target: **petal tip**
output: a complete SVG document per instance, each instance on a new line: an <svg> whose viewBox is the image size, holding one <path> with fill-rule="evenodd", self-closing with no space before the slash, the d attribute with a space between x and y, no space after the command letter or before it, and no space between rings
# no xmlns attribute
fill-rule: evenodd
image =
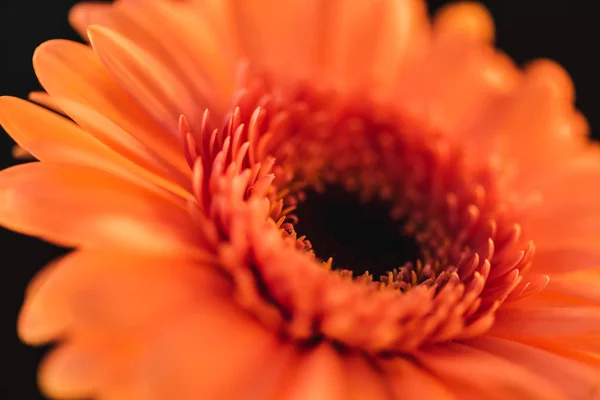
<svg viewBox="0 0 600 400"><path fill-rule="evenodd" d="M95 44L98 40L107 39L114 32L109 29L99 25L91 25L86 29L87 37L94 48Z"/></svg>
<svg viewBox="0 0 600 400"><path fill-rule="evenodd" d="M68 18L69 23L73 28L82 38L87 39L86 31L90 24L95 22L112 8L112 4L99 2L83 2L74 5L69 11Z"/></svg>
<svg viewBox="0 0 600 400"><path fill-rule="evenodd" d="M12 96L2 95L4 96L0 96L0 126L3 126L5 130L9 130L5 126L10 117L13 108L18 105L19 102L25 101L16 97Z"/></svg>
<svg viewBox="0 0 600 400"><path fill-rule="evenodd" d="M53 39L44 42L37 46L33 54L34 66L37 59L38 60L40 56L42 56L45 54L52 53L58 43L59 42L63 42L66 40L60 39Z"/></svg>
<svg viewBox="0 0 600 400"><path fill-rule="evenodd" d="M66 39L52 39L42 43L35 49L32 57L33 67L38 79L40 76L40 69L50 61L56 58L62 53L66 53L66 50L70 50L75 46L83 46L85 45Z"/></svg>
<svg viewBox="0 0 600 400"><path fill-rule="evenodd" d="M31 345L39 345L46 342L45 337L46 336L42 325L36 323L35 313L31 312L30 307L23 307L18 318L17 325L17 334L20 340L25 343Z"/></svg>
<svg viewBox="0 0 600 400"><path fill-rule="evenodd" d="M493 17L487 8L483 5L477 2L471 1L462 1L464 2L452 3L441 8L435 17L435 27L438 32L448 33L453 36L456 35L472 39L486 43L492 43L495 38L495 26Z"/></svg>

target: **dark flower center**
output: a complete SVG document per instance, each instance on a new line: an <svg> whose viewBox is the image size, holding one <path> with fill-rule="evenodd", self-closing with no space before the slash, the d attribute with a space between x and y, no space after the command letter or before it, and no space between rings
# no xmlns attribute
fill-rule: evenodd
<svg viewBox="0 0 600 400"><path fill-rule="evenodd" d="M402 266L408 262L415 263L420 257L420 248L414 238L403 233L403 223L390 217L392 203L377 199L372 199L367 202L361 202L358 194L336 185L329 185L321 192L311 189L305 190L305 199L294 212L299 219L294 228L299 235L306 235L317 257L325 262L329 257L333 257L333 267L338 270L343 269L352 271L355 277L362 275L367 271L376 278Z"/></svg>

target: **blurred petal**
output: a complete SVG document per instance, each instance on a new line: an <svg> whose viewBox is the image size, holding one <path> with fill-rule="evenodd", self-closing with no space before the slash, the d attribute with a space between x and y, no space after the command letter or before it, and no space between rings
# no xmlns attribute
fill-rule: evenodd
<svg viewBox="0 0 600 400"><path fill-rule="evenodd" d="M106 349L94 344L77 342L64 344L51 352L42 363L39 380L41 389L46 395L66 399L79 399L93 396L101 383L104 372L102 364L104 360L103 353Z"/></svg>
<svg viewBox="0 0 600 400"><path fill-rule="evenodd" d="M58 115L26 101L12 97L0 97L0 123L17 143L41 161L67 163L72 163L91 166L117 174L139 183L149 186L148 182L154 182L184 197L190 196L185 190L168 179L161 178L155 174L144 169L118 154L70 121Z"/></svg>
<svg viewBox="0 0 600 400"><path fill-rule="evenodd" d="M397 399L416 400L421 399L458 400L447 386L434 375L430 373L418 365L401 357L396 357L382 362L383 367L388 386L392 394L392 399Z"/></svg>
<svg viewBox="0 0 600 400"><path fill-rule="evenodd" d="M419 364L449 384L465 386L472 393L480 393L480 398L501 400L508 399L522 400L529 399L549 400L568 399L562 396L552 382L537 375L535 371L531 371L524 367L488 353L460 344L449 343L420 351L415 356Z"/></svg>
<svg viewBox="0 0 600 400"><path fill-rule="evenodd" d="M361 400L365 399L376 400L393 400L389 392L386 377L383 372L379 370L375 363L372 362L362 355L357 354L346 357L344 361L345 372L347 384L347 400Z"/></svg>
<svg viewBox="0 0 600 400"><path fill-rule="evenodd" d="M260 382L262 370L272 363L277 363L277 358L286 355L280 341L270 332L242 311L226 303L211 302L175 322L167 323L152 333L145 345L148 350L138 366L138 371L144 383L151 389L153 394L160 398L238 400L256 382Z"/></svg>
<svg viewBox="0 0 600 400"><path fill-rule="evenodd" d="M167 192L161 193L133 184L114 175L89 167L80 166L76 169L67 164L36 163L13 167L0 173L0 223L17 231L42 238L67 247L108 247L142 251L157 254L184 254L199 256L203 254L194 229L189 223L189 215Z"/></svg>
<svg viewBox="0 0 600 400"><path fill-rule="evenodd" d="M214 269L203 266L196 261L175 255L171 257L154 257L150 255L109 251L104 249L93 251L84 250L75 252L47 267L37 276L30 286L19 319L19 334L24 341L35 344L43 343L67 332L73 333L116 334L142 330L153 324L159 324L173 315L189 312L211 298L226 295L226 284Z"/></svg>
<svg viewBox="0 0 600 400"><path fill-rule="evenodd" d="M296 367L291 375L283 378L277 393L273 398L279 400L325 399L332 400L340 400L348 398L347 386L344 381L344 372L343 370L344 362L340 354L328 344L324 343L313 349L307 350L306 354L301 357L297 362Z"/></svg>
<svg viewBox="0 0 600 400"><path fill-rule="evenodd" d="M111 30L95 26L88 29L88 33L94 50L107 69L113 76L128 92L156 121L161 122L167 127L173 127L172 134L175 134L179 119L183 113L193 126L200 126L204 109L194 98L188 87L182 82L179 77L163 65L162 61L154 58L144 50L128 39Z"/></svg>
<svg viewBox="0 0 600 400"><path fill-rule="evenodd" d="M35 72L42 85L51 96L63 97L90 107L101 112L109 119L139 140L143 142L155 151L160 151L160 155L171 164L182 170L186 167L185 162L181 157L181 148L176 136L177 130L177 125L166 126L151 119L142 106L138 105L130 95L109 74L91 48L78 43L65 40L51 40L39 46L36 50L33 61Z"/></svg>
<svg viewBox="0 0 600 400"><path fill-rule="evenodd" d="M594 307L571 307L533 306L531 307L503 307L497 313L496 322L490 331L491 334L509 337L541 337L582 334L600 334L600 308Z"/></svg>
<svg viewBox="0 0 600 400"><path fill-rule="evenodd" d="M593 399L600 394L600 387L599 374L597 370L586 365L554 354L512 341L490 337L481 337L469 341L469 345L508 360L516 364L534 371L548 379L556 386L560 388L567 399Z"/></svg>

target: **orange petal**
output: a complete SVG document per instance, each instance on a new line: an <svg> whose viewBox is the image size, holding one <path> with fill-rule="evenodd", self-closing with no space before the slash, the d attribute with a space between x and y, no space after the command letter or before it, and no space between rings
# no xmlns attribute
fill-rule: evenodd
<svg viewBox="0 0 600 400"><path fill-rule="evenodd" d="M326 23L321 12L326 6L322 1L316 0L300 1L296 0L284 2L269 0L258 0L251 3L241 0L233 0L232 9L237 20L236 25L240 31L239 36L244 48L245 56L249 58L251 62L269 70L279 78L290 77L294 79L307 78L313 73L316 66L319 35L319 31ZM293 40L294 47L289 46ZM297 35L302 30L302 35Z"/></svg>
<svg viewBox="0 0 600 400"><path fill-rule="evenodd" d="M384 370L387 382L394 399L413 400L425 399L448 400L458 400L442 382L418 365L399 357L397 357L381 363Z"/></svg>
<svg viewBox="0 0 600 400"><path fill-rule="evenodd" d="M600 334L596 331L589 333L572 335L563 338L569 345L565 346L563 341L563 346L570 350L582 351L586 353L595 357L597 359L594 361L598 361L600 352ZM556 345L560 338L552 338L555 340L550 340L547 342L552 342ZM571 342L574 344L570 344Z"/></svg>
<svg viewBox="0 0 600 400"><path fill-rule="evenodd" d="M411 57L418 58L422 51L427 48L426 40L429 28L425 4L419 1L397 1L356 2L349 4L343 1L322 2L322 14L314 19L324 28L319 39L319 49L322 62L324 79L336 83L344 90L357 90L370 87L374 83L383 93L385 86L393 88L394 79ZM390 49L390 42L394 47ZM390 94L388 89L385 95Z"/></svg>
<svg viewBox="0 0 600 400"><path fill-rule="evenodd" d="M31 101L60 114L65 115L65 113L61 110L48 93L41 91L35 91L29 93L28 98Z"/></svg>
<svg viewBox="0 0 600 400"><path fill-rule="evenodd" d="M88 398L139 400L153 398L152 394L138 381L133 368L140 355L144 351L139 344L139 338L133 337L125 339L120 337L102 338L77 337L62 344L43 360L39 373L39 380L42 391L47 395L54 398L71 398L75 399Z"/></svg>
<svg viewBox="0 0 600 400"><path fill-rule="evenodd" d="M327 343L319 345L316 349L307 350L308 353L298 360L297 368L288 377L284 378L273 400L296 400L313 399L344 400L348 398L347 386L344 380L344 362L341 355Z"/></svg>
<svg viewBox="0 0 600 400"><path fill-rule="evenodd" d="M600 187L597 182L600 182L600 159L591 151L576 158L564 166L557 176L550 177L541 182L541 188L542 202L540 207L535 207L528 212L529 223L527 229L535 243L537 251L575 248L580 249L586 245L591 252L597 246L600 229L600 214L597 207L588 199L597 197L600 193Z"/></svg>
<svg viewBox="0 0 600 400"><path fill-rule="evenodd" d="M373 400L391 400L384 374L376 369L377 367L369 362L366 358L361 355L353 355L345 358L344 363L346 379L347 400L362 400L366 399Z"/></svg>
<svg viewBox="0 0 600 400"><path fill-rule="evenodd" d="M182 79L186 79L194 90L197 100L201 102L210 101L210 110L217 115L224 115L230 105L235 83L235 77L240 56L237 50L237 37L229 31L236 29L230 18L227 2L207 2L196 12L190 12L188 5L175 2L159 2L151 1L143 4L123 2L115 6L119 11L133 19L150 32L156 32L155 28L159 23L163 28L153 43L162 43L177 67L181 72L178 76Z"/></svg>
<svg viewBox="0 0 600 400"><path fill-rule="evenodd" d="M537 271L549 274L563 274L595 268L600 266L600 249L591 246L585 247L580 246L574 247L570 246L566 247L561 247L554 249L547 249L537 252L534 259L534 265Z"/></svg>
<svg viewBox="0 0 600 400"><path fill-rule="evenodd" d="M96 26L92 26L87 30L94 50L107 69L121 85L156 121L161 122L167 127L177 129L179 119L182 114L186 116L192 126L200 126L206 104L198 104L188 87L159 60L152 57L144 50L131 41L108 29Z"/></svg>
<svg viewBox="0 0 600 400"><path fill-rule="evenodd" d="M520 343L544 350L571 360L577 361L583 364L590 366L596 370L600 370L600 356L597 355L600 350L600 342L596 336L596 344L592 343L593 346L588 346L589 343L580 343L582 338L585 340L589 338L578 336L574 337L560 338L557 340L540 340L536 338L529 338L526 340L519 340Z"/></svg>
<svg viewBox="0 0 600 400"><path fill-rule="evenodd" d="M42 391L49 397L65 399L77 399L93 397L102 381L105 366L101 364L104 360L103 352L107 349L85 343L76 342L64 344L54 350L45 358L40 367L39 378L39 384Z"/></svg>
<svg viewBox="0 0 600 400"><path fill-rule="evenodd" d="M542 218L552 215L552 208L563 207L565 209L571 205L575 206L581 203L587 204L586 195L596 194L600 194L600 185L596 182L600 182L600 161L597 154L594 150L594 146L589 146L585 153L565 164L563 169L558 169L559 174L548 177L540 182L542 186L544 198L544 207L539 210L534 210L533 216L541 215ZM566 192L574 194L572 196L565 196Z"/></svg>
<svg viewBox="0 0 600 400"><path fill-rule="evenodd" d="M547 179L547 165L566 165L584 151L587 141L582 130L586 127L580 123L580 119L573 106L567 102L565 96L557 96L555 86L546 82L537 75L537 69L525 70L522 81L519 87L513 94L503 112L498 114L500 123L491 124L481 134L497 137L498 150L505 153L507 157L521 163L516 184L525 188L530 188L531 182ZM532 148L541 149L531 153Z"/></svg>
<svg viewBox="0 0 600 400"><path fill-rule="evenodd" d="M19 320L19 335L25 342L39 344L63 334L67 330L80 334L91 333L97 334L115 332L124 333L143 329L154 323L160 323L164 318L191 310L199 306L202 299L225 294L226 286L215 270L208 269L195 260L178 257L154 257L150 255L103 251L78 251L47 267L35 279L30 286Z"/></svg>
<svg viewBox="0 0 600 400"><path fill-rule="evenodd" d="M472 142L485 149L491 138L481 134L482 129L488 129L488 125L496 122L498 111L498 100L505 98L506 94L514 89L520 73L513 61L494 50L459 40L444 41L442 37L435 37L430 46L430 50L423 62L417 63L404 73L396 87L397 98L402 107L426 129L441 129L451 135L461 136L457 140Z"/></svg>
<svg viewBox="0 0 600 400"><path fill-rule="evenodd" d="M503 307L496 313L496 322L489 332L494 335L513 338L524 337L557 337L569 335L592 334L600 334L600 308L594 307L542 307L519 307L517 302L514 307Z"/></svg>
<svg viewBox="0 0 600 400"><path fill-rule="evenodd" d="M26 101L12 97L0 97L0 123L16 142L40 161L61 162L89 165L120 175L138 183L143 183L149 187L156 187L150 182L155 182L185 198L189 197L189 193L179 186L168 180L162 179L138 166L116 153L68 120L54 113Z"/></svg>
<svg viewBox="0 0 600 400"><path fill-rule="evenodd" d="M111 10L113 10L113 5L109 3L87 2L75 4L69 11L69 22L74 29L84 40L88 40L87 33L87 28L91 25L97 23L105 15L110 14Z"/></svg>
<svg viewBox="0 0 600 400"><path fill-rule="evenodd" d="M441 35L474 40L483 43L492 43L494 39L494 23L493 18L488 10L481 4L473 2L460 2L462 3L450 4L445 6L435 14L434 28L436 35Z"/></svg>
<svg viewBox="0 0 600 400"><path fill-rule="evenodd" d="M593 305L600 305L600 269L597 268L592 270L582 271L561 276L553 276L544 292L561 296L567 300L584 302Z"/></svg>
<svg viewBox="0 0 600 400"><path fill-rule="evenodd" d="M77 43L65 40L52 40L39 45L34 54L33 63L36 74L42 85L51 96L64 97L88 106L92 109L97 110L125 130L157 152L170 163L181 170L185 170L187 166L182 156L181 146L178 140L177 125L160 124L164 121L155 122L110 75L90 47Z"/></svg>
<svg viewBox="0 0 600 400"><path fill-rule="evenodd" d="M150 2L138 3L120 2L111 4L78 3L70 10L69 19L79 32L86 33L89 26L94 25L102 26L120 34L148 52L153 58L161 60L169 70L175 72L186 85L194 88L196 93L203 94L197 99L216 98L215 94L210 92L212 83L214 83L216 76L208 78L205 73L206 68L212 68L220 71L219 75L226 75L227 67L218 61L223 59L223 50L229 48L221 45L214 37L214 31L205 20L206 16L199 13L190 13L188 6L178 13L175 3L163 2ZM234 82L233 68L229 67L229 86ZM197 37L199 33L209 37L201 40ZM193 55L201 55L201 60L194 59ZM158 25L162 26L160 32L154 28ZM185 15L188 20L182 20ZM231 94L231 87L227 94Z"/></svg>
<svg viewBox="0 0 600 400"><path fill-rule="evenodd" d="M146 353L136 370L143 381L158 398L173 399L209 399L236 400L244 397L251 383L260 381L261 371L284 350L284 345L257 322L231 304L212 302L201 309L182 318L175 322L164 324L162 328L153 332L154 337L145 343Z"/></svg>
<svg viewBox="0 0 600 400"><path fill-rule="evenodd" d="M76 123L103 143L126 158L139 165L143 168L153 173L162 177L166 180L174 180L184 187L191 191L191 172L188 168L185 174L179 171L164 161L158 154L147 147L144 143L139 141L110 120L97 111L79 103L65 98L54 97L54 101L59 107L67 112Z"/></svg>
<svg viewBox="0 0 600 400"><path fill-rule="evenodd" d="M383 2L382 14L375 21L378 30L375 42L370 43L365 39L364 43L374 47L374 52L369 59L364 58L361 62L371 63L370 78L378 96L385 99L397 94L397 82L400 76L408 74L412 66L421 60L429 49L431 37L431 26L428 16L425 2L418 0L387 0ZM343 7L349 7L346 2ZM364 15L360 19L364 21ZM354 22L360 24L365 22Z"/></svg>
<svg viewBox="0 0 600 400"><path fill-rule="evenodd" d="M187 254L198 257L204 254L187 212L167 195L163 195L91 167L44 163L35 162L14 167L0 172L0 224L17 231L42 238L69 247L111 247L131 250L138 250L156 254Z"/></svg>
<svg viewBox="0 0 600 400"><path fill-rule="evenodd" d="M600 383L598 379L598 372L594 369L581 363L529 346L517 342L491 337L481 337L469 341L469 345L490 353L536 372L560 388L567 399L591 399L600 394Z"/></svg>
<svg viewBox="0 0 600 400"><path fill-rule="evenodd" d="M430 371L449 384L462 386L468 391L475 394L473 398L506 400L507 399L523 400L528 399L551 400L566 400L565 396L561 396L554 385L534 372L496 356L468 346L456 343L447 343L442 345L422 350L415 355L420 365Z"/></svg>
<svg viewBox="0 0 600 400"><path fill-rule="evenodd" d="M561 101L565 104L572 104L575 100L575 90L573 82L567 71L560 65L553 60L545 59L537 59L528 63L525 67L526 72L532 80L537 81L537 85L547 87L550 91L550 96Z"/></svg>
<svg viewBox="0 0 600 400"><path fill-rule="evenodd" d="M32 312L29 316L25 316L29 309L34 308L27 304L31 302L32 295L38 292L45 286L45 282L54 276L56 267L61 261L57 260L47 265L39 272L35 276L29 284L26 293L24 304L20 312L17 327L18 336L23 342L34 345L46 343L53 339L58 337L64 333L67 325L68 318L64 317L65 313L61 311L57 312L51 307L43 311L44 317L38 322L37 312ZM52 319L53 323L47 323ZM47 314L50 318L45 318Z"/></svg>
<svg viewBox="0 0 600 400"><path fill-rule="evenodd" d="M106 164L112 162L118 165L120 157L66 119L40 107L18 98L3 96L0 100L0 121L3 127L16 142L30 152L38 159L44 161L59 161L62 157L67 157L66 162L70 159L80 159L86 156L91 158L104 159ZM70 158L68 153L75 153Z"/></svg>
<svg viewBox="0 0 600 400"><path fill-rule="evenodd" d="M580 198L579 202L565 198L563 204L549 204L545 201L540 205L541 210L533 215L527 230L535 242L537 250L547 250L576 245L581 246L587 244L581 241L586 238L600 235L600 214L598 208L594 202L589 202L590 198L596 198L595 190L579 193L565 190L569 195L564 197L576 196Z"/></svg>

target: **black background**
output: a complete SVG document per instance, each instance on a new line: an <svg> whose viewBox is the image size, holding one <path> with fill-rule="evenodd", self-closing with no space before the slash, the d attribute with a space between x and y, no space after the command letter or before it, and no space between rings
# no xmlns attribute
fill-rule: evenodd
<svg viewBox="0 0 600 400"><path fill-rule="evenodd" d="M547 57L557 60L570 72L577 89L577 104L587 117L593 129L599 124L600 62L595 53L600 49L600 21L593 10L594 0L490 0L484 2L494 14L497 27L497 45L520 63L539 57ZM32 400L41 398L36 388L36 367L44 350L27 347L19 342L16 335L16 319L26 285L36 271L56 255L56 249L39 241L12 233L0 228L0 308L0 400ZM25 98L30 91L40 90L31 65L31 56L36 46L48 39L57 38L78 39L67 23L67 11L77 1L71 0L0 0L0 95L11 95ZM15 163L11 156L12 140L2 132L0 136L0 170ZM431 9L448 2L440 0L431 0Z"/></svg>

